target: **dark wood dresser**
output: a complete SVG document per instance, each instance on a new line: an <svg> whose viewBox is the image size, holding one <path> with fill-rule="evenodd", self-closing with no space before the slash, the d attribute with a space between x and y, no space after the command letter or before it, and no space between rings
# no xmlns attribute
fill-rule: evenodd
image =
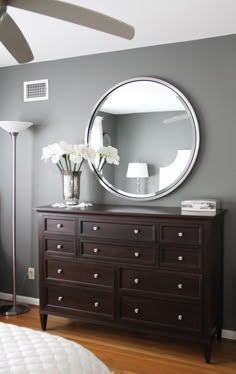
<svg viewBox="0 0 236 374"><path fill-rule="evenodd" d="M206 362L210 362L213 336L221 337L222 321L223 218L225 212L221 210L214 216L182 215L179 208L153 208L97 205L86 209L41 207L37 209L39 221L40 308L42 330L46 330L47 316L51 314L74 318L78 318L96 323L153 334L195 340L204 344Z"/></svg>

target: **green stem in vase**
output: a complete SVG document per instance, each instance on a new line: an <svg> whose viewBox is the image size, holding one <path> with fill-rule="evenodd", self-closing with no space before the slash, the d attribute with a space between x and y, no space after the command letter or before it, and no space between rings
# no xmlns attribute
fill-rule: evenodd
<svg viewBox="0 0 236 374"><path fill-rule="evenodd" d="M69 171L69 167L67 159L67 156L65 155L63 155L64 161L65 159L66 170Z"/></svg>
<svg viewBox="0 0 236 374"><path fill-rule="evenodd" d="M61 173L62 169L60 165L59 164L59 163L56 164L58 168L60 171Z"/></svg>
<svg viewBox="0 0 236 374"><path fill-rule="evenodd" d="M78 169L79 172L84 161L84 159L83 159L80 164L79 168Z"/></svg>
<svg viewBox="0 0 236 374"><path fill-rule="evenodd" d="M59 160L58 164L57 164L59 168L60 166L60 170L63 171L64 171L63 165L62 164L60 160Z"/></svg>

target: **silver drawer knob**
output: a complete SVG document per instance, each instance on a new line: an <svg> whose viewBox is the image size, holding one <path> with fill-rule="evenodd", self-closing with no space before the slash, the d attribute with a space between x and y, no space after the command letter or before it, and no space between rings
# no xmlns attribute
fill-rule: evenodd
<svg viewBox="0 0 236 374"><path fill-rule="evenodd" d="M62 228L63 226L63 224L59 223L58 225L57 223L57 228Z"/></svg>
<svg viewBox="0 0 236 374"><path fill-rule="evenodd" d="M99 307L100 304L97 300L94 304L95 309L96 308Z"/></svg>
<svg viewBox="0 0 236 374"><path fill-rule="evenodd" d="M135 229L133 230L134 234L137 234L141 231L139 229Z"/></svg>
<svg viewBox="0 0 236 374"><path fill-rule="evenodd" d="M141 281L140 280L139 278L135 278L134 281L135 284L137 284Z"/></svg>
<svg viewBox="0 0 236 374"><path fill-rule="evenodd" d="M183 288L183 285L182 284L178 284L178 288L181 289Z"/></svg>
<svg viewBox="0 0 236 374"><path fill-rule="evenodd" d="M139 257L140 255L140 253L139 252L135 252L134 255L135 257Z"/></svg>
<svg viewBox="0 0 236 374"><path fill-rule="evenodd" d="M62 244L58 244L57 247L57 249L62 249L63 247L63 245Z"/></svg>
<svg viewBox="0 0 236 374"><path fill-rule="evenodd" d="M135 314L138 314L139 312L139 308L135 308L134 311Z"/></svg>
<svg viewBox="0 0 236 374"><path fill-rule="evenodd" d="M64 271L62 270L64 269L60 268L58 270L57 268L57 273L60 274Z"/></svg>
<svg viewBox="0 0 236 374"><path fill-rule="evenodd" d="M94 248L93 251L94 253L98 253L99 252L99 248Z"/></svg>
<svg viewBox="0 0 236 374"><path fill-rule="evenodd" d="M178 256L178 261L183 261L183 256Z"/></svg>
<svg viewBox="0 0 236 374"><path fill-rule="evenodd" d="M62 301L63 300L63 296L59 296L58 299L58 301Z"/></svg>
<svg viewBox="0 0 236 374"><path fill-rule="evenodd" d="M98 226L94 226L93 229L95 231L99 230L99 227Z"/></svg>
<svg viewBox="0 0 236 374"><path fill-rule="evenodd" d="M178 235L179 237L183 237L184 233L183 235L183 232L178 232Z"/></svg>
<svg viewBox="0 0 236 374"><path fill-rule="evenodd" d="M96 274L95 272L94 277L96 280L99 276L99 274L97 273Z"/></svg>
<svg viewBox="0 0 236 374"><path fill-rule="evenodd" d="M183 316L182 315L178 315L178 320L182 320L183 318Z"/></svg>

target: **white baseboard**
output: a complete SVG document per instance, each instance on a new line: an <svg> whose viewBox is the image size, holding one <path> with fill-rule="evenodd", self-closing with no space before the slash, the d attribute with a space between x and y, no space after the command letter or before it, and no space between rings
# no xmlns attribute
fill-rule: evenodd
<svg viewBox="0 0 236 374"><path fill-rule="evenodd" d="M222 332L222 338L230 339L232 340L236 340L236 331L226 330L223 329Z"/></svg>
<svg viewBox="0 0 236 374"><path fill-rule="evenodd" d="M17 302L24 303L31 305L35 305L38 306L39 304L39 299L35 298L28 297L24 296L18 296L17 294L16 298ZM0 299L3 300L11 301L12 299L12 294L2 293L0 291Z"/></svg>
<svg viewBox="0 0 236 374"><path fill-rule="evenodd" d="M28 297L24 296L16 296L17 301L19 302L26 303L26 304L39 306L39 299L35 298ZM236 340L236 331L222 329L222 338L230 339L232 340ZM11 294L3 293L0 292L0 299L9 301L12 300L12 296Z"/></svg>

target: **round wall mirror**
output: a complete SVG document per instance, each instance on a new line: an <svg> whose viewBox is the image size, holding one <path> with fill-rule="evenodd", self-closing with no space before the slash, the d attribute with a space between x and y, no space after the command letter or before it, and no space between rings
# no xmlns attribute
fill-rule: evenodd
<svg viewBox="0 0 236 374"><path fill-rule="evenodd" d="M154 78L145 77L132 79L121 83L108 91L96 105L91 117L86 133L86 143L96 149L102 146L111 146L117 148L120 159L119 165L106 163L101 166L98 158L90 165L102 185L111 192L122 197L142 201L156 199L168 194L180 185L185 179L194 165L198 153L200 140L199 127L196 115L191 105L185 96L176 88L167 82Z"/></svg>

